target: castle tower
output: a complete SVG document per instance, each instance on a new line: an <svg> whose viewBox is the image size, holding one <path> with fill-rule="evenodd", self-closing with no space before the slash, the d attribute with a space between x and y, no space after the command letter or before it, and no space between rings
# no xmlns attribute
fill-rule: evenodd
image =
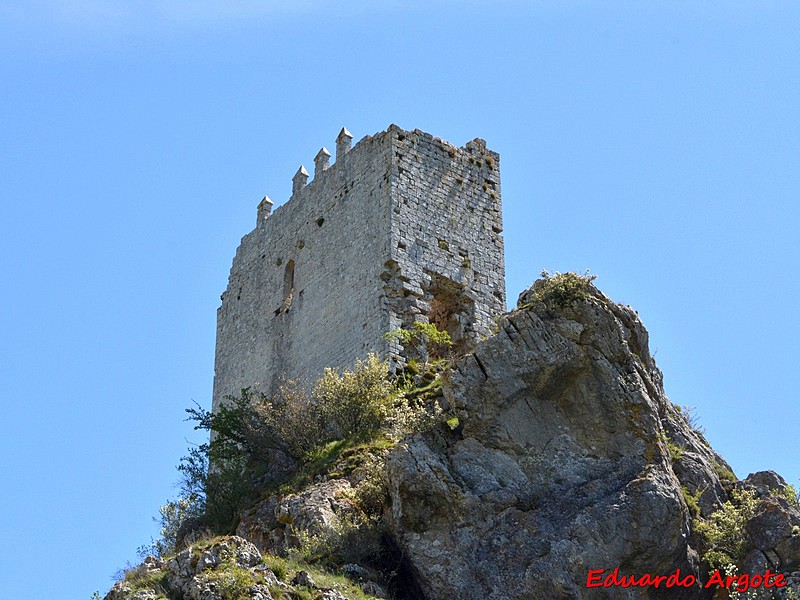
<svg viewBox="0 0 800 600"><path fill-rule="evenodd" d="M404 353L398 342L387 341L383 333L419 322L431 322L450 333L457 346L467 348L491 331L494 316L506 310L499 165L499 154L487 149L484 140L476 139L460 148L419 130L405 131L392 124L385 132L366 137L351 148L351 134L344 128L337 139L335 164L328 165L330 154L323 148L315 159L314 180L302 166L294 176L292 198L274 211L267 196L259 205L257 227L243 238L233 261L229 283L218 312L213 409L228 395L237 395L244 386L272 394L283 380L313 381L326 367L345 368L372 352L397 359Z"/></svg>

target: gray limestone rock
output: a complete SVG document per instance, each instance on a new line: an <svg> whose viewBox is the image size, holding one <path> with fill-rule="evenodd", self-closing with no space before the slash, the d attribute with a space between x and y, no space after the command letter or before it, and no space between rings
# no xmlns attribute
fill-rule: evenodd
<svg viewBox="0 0 800 600"><path fill-rule="evenodd" d="M153 590L141 590L133 591L130 586L126 585L123 581L114 585L104 598L104 600L158 600L158 594Z"/></svg>
<svg viewBox="0 0 800 600"><path fill-rule="evenodd" d="M314 484L299 493L285 496L271 496L243 514L237 529L237 534L252 541L263 551L279 553L297 544L297 533L317 535L330 530L336 526L344 515L352 513L356 510L346 493L352 489L349 481L342 479L335 479Z"/></svg>
<svg viewBox="0 0 800 600"><path fill-rule="evenodd" d="M534 293L523 294L520 304L534 304L509 315L498 332L461 361L444 394L460 420L460 437L417 436L398 447L387 460L393 530L426 597L473 599L641 598L641 591L616 588L606 597L586 588L588 570L619 568L621 573L698 573L699 557L690 544L690 516L668 445L680 443L691 458L680 465L688 483L709 484L708 511L726 495L710 461L719 459L665 397L660 374L647 349L647 332L632 309L616 305L592 287L589 297L554 310L534 301ZM700 598L699 587L686 590L670 590L670 598Z"/></svg>
<svg viewBox="0 0 800 600"><path fill-rule="evenodd" d="M291 583L294 585L300 586L312 589L314 589L318 586L309 573L301 570L296 574Z"/></svg>
<svg viewBox="0 0 800 600"><path fill-rule="evenodd" d="M240 537L233 536L216 541L209 545L198 544L183 550L167 563L168 574L167 579L170 589L182 593L187 600L215 600L218 596L216 590L220 578L213 572L221 567L227 568L231 566L243 569L253 568L262 564L261 554L252 543ZM257 583L253 577L253 584Z"/></svg>

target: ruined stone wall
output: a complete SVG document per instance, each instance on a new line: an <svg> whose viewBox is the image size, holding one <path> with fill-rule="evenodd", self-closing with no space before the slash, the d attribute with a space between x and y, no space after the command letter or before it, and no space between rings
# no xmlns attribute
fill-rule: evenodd
<svg viewBox="0 0 800 600"><path fill-rule="evenodd" d="M389 293L392 329L419 320L433 322L441 329L448 331L461 349L469 348L491 332L493 317L506 311L499 164L499 155L487 149L484 140L477 139L460 148L424 132L416 130L411 132L396 131L393 138L392 193L392 265L402 276L398 286L402 293Z"/></svg>
<svg viewBox="0 0 800 600"><path fill-rule="evenodd" d="M349 135L344 129L337 140L336 164L328 167L328 153L323 148L317 156L313 181L302 167L295 176L291 199L271 213L272 203L266 197L259 207L257 227L241 240L218 315L214 394L214 408L226 396L248 386L271 394L284 379L313 380L325 367L346 368L373 350L385 356L404 352L402 348L385 340L384 332L418 321L433 321L467 345L490 331L493 316L505 311L498 156L477 139L461 149L417 130L409 133L393 125L387 131L365 138L350 150Z"/></svg>

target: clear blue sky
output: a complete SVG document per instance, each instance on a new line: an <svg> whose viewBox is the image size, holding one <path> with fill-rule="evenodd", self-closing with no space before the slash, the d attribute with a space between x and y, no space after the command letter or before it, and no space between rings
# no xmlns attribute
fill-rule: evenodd
<svg viewBox="0 0 800 600"><path fill-rule="evenodd" d="M647 327L672 401L697 407L711 443L728 458L738 475L773 467L795 484L800 482L796 381L800 359L798 232L800 228L800 4L794 2L680 1L582 2L386 2L364 9L355 2L228 2L223 10L210 1L120 2L41 0L0 5L0 319L0 397L2 401L1 590L13 599L84 598L110 586L110 575L156 532L150 517L175 493L176 465L192 433L183 412L193 399L209 407L213 372L215 313L238 240L255 225L256 205L265 193L279 204L289 196L292 174L347 125L357 140L394 124L423 129L459 145L480 135L501 155L508 289L510 301L542 270L593 270L599 286L614 299L637 308Z"/></svg>

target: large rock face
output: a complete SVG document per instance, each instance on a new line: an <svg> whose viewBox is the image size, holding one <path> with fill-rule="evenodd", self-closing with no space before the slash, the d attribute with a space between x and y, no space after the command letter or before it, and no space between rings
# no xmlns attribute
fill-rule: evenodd
<svg viewBox="0 0 800 600"><path fill-rule="evenodd" d="M459 364L445 393L461 424L450 439L416 436L390 455L388 466L394 532L428 598L492 599L643 598L643 588L586 589L588 570L619 568L621 573L667 575L679 570L699 576L699 557L690 542L690 515L681 486L691 493L700 492L701 511L710 513L726 495L717 473L731 470L664 395L660 373L649 355L647 333L633 310L617 305L592 287L587 296L554 308L537 301L535 288L520 296L520 308L506 317L498 333L481 344ZM694 589L647 590L651 597L699 598L703 591Z"/></svg>

